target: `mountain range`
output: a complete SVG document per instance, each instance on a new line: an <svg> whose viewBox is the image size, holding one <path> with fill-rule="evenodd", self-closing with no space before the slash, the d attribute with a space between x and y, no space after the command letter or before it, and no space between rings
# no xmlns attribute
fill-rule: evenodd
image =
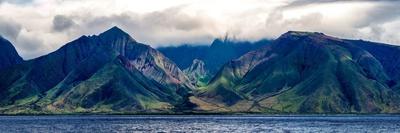
<svg viewBox="0 0 400 133"><path fill-rule="evenodd" d="M64 45L56 51L34 59L23 61L10 42L1 37L0 42L0 114L57 114L80 113L132 114L165 113L171 114L180 113L400 113L400 47L393 45L357 40L342 39L315 32L290 31L273 40L263 40L255 42L237 42L226 39L217 39L209 46L185 46L161 48L155 49L147 45L138 42L117 26L97 35L83 36Z"/></svg>
<svg viewBox="0 0 400 133"><path fill-rule="evenodd" d="M148 112L167 111L184 105L190 93L194 88L189 82L188 79L180 69L171 61L156 50L147 45L143 44L137 42L126 33L117 27L114 27L100 34L92 36L83 36L73 41L68 43L56 51L44 56L2 70L0 74L0 103L2 112L15 113L56 113L91 112L139 112L144 111Z"/></svg>

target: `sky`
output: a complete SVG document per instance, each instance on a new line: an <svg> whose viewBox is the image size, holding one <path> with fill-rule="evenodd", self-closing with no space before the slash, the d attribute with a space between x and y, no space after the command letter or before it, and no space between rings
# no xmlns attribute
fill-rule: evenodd
<svg viewBox="0 0 400 133"><path fill-rule="evenodd" d="M83 35L95 35L105 31L113 26L117 26L127 32L137 41L156 47L182 44L186 43L195 44L210 44L213 39L222 37L227 34L236 39L253 41L266 38L273 39L290 30L319 32L338 37L352 39L360 39L400 45L400 0L0 0L0 35L12 42L21 56L25 59L32 59L49 53L59 48L63 45Z"/></svg>

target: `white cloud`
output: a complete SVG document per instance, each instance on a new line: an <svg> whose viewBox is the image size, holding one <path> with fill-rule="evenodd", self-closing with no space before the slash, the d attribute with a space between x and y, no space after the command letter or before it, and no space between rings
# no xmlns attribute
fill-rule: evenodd
<svg viewBox="0 0 400 133"><path fill-rule="evenodd" d="M5 37L6 38L11 40L9 41L15 40L18 36L21 30L21 25L9 18L8 19L2 18L0 18L0 35Z"/></svg>
<svg viewBox="0 0 400 133"><path fill-rule="evenodd" d="M371 40L396 44L400 44L399 30L400 18L399 1L356 1L330 0L326 1L316 0L200 0L149 0L145 1L139 0L32 0L20 0L16 1L0 0L0 34L6 34L14 44L21 55L26 59L34 58L53 51L68 42L82 35L98 34L115 25L120 27L129 33L137 40L155 46L185 43L210 43L214 37L221 37L227 32L239 39L254 40L262 38L275 38L289 30L296 30L317 31L340 37Z"/></svg>

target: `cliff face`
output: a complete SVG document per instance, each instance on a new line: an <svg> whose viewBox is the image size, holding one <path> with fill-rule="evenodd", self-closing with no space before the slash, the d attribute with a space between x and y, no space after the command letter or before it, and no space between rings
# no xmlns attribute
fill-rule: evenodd
<svg viewBox="0 0 400 133"><path fill-rule="evenodd" d="M23 60L18 54L16 50L12 44L7 40L0 36L0 69L1 69L12 66L13 65L18 64L23 62Z"/></svg>
<svg viewBox="0 0 400 133"><path fill-rule="evenodd" d="M158 51L145 44L138 43L127 34L120 29L115 27L111 29L99 35L99 36L104 44L110 44L112 49L116 50L119 54L127 58L128 62L127 67L133 67L137 69L150 79L153 79L163 84L173 86L177 88L186 88L193 89L184 73L171 61Z"/></svg>
<svg viewBox="0 0 400 133"><path fill-rule="evenodd" d="M301 32L288 32L276 40L273 44L266 46L261 49L247 53L241 57L226 64L217 75L211 81L206 90L198 94L203 100L224 105L234 110L264 112L318 113L371 113L396 112L399 108L399 94L396 93L388 82L392 79L382 65L383 62L379 60L367 50L356 44L343 40L325 35L321 33Z"/></svg>
<svg viewBox="0 0 400 133"><path fill-rule="evenodd" d="M191 81L192 79L192 84L198 86L198 87L205 86L209 81L219 70L225 63L231 61L229 60L235 59L248 52L259 48L265 45L270 44L271 40L260 40L255 42L241 41L237 41L231 40L228 38L222 39L216 39L209 45L185 45L174 47L162 47L157 49L161 52L174 62L182 69L187 70L193 65L193 61L200 60L204 63L204 67L207 74L205 75L197 76L197 79L192 76ZM198 81L193 81L195 78ZM188 76L190 77L190 73Z"/></svg>
<svg viewBox="0 0 400 133"><path fill-rule="evenodd" d="M184 70L184 72L189 78L192 84L199 87L205 85L209 79L210 78L210 74L205 67L205 65L203 61L196 59L195 59L190 67Z"/></svg>

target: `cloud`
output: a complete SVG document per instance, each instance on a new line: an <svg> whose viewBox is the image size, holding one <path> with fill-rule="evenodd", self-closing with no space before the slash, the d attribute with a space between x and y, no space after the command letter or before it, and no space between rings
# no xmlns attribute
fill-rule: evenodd
<svg viewBox="0 0 400 133"><path fill-rule="evenodd" d="M0 0L0 4L5 3L18 4L22 5L31 3L32 2L34 1L32 0Z"/></svg>
<svg viewBox="0 0 400 133"><path fill-rule="evenodd" d="M265 29L268 35L270 36L279 35L283 33L291 30L292 31L316 31L321 30L321 24L322 26L324 16L320 13L317 13L317 12L301 15L295 18L284 18L283 12L279 11L275 11L277 12L272 12L266 20L265 23Z"/></svg>
<svg viewBox="0 0 400 133"><path fill-rule="evenodd" d="M395 20L400 18L400 8L399 10L400 1L393 1L389 2L379 2L374 5L373 9L370 10L365 13L363 18L358 21L355 26L358 27L363 27L371 25L382 24L386 22L394 21Z"/></svg>
<svg viewBox="0 0 400 133"><path fill-rule="evenodd" d="M284 6L286 8L292 8L304 6L320 4L324 4L341 3L348 3L365 2L395 2L395 0L295 0Z"/></svg>
<svg viewBox="0 0 400 133"><path fill-rule="evenodd" d="M191 43L210 42L217 32L215 23L212 18L206 16L196 15L191 15L187 14L183 11L183 7L173 7L164 10L151 12L140 14L132 12L125 12L108 16L93 17L93 14L87 14L79 16L75 16L74 19L77 20L77 25L74 30L76 34L94 33L98 33L105 30L110 27L114 26L118 26L127 31L138 41L150 44L156 47L160 45L167 44Z"/></svg>
<svg viewBox="0 0 400 133"><path fill-rule="evenodd" d="M269 31L273 32L273 35L266 33L270 36L276 35L280 32L284 32L290 30L296 30L315 31L327 33L327 34L344 38L355 39L362 39L396 44L400 44L400 39L396 38L389 38L389 36L393 37L394 29L387 26L386 23L389 23L400 20L400 11L398 8L400 1L386 0L295 0L297 1L292 1L276 9L272 12L269 15L266 22L266 26ZM385 33L391 33L390 35Z"/></svg>
<svg viewBox="0 0 400 133"><path fill-rule="evenodd" d="M53 27L52 27L54 31L59 32L61 32L70 28L75 25L75 23L72 19L67 17L68 16L60 15L56 15L55 17L54 15L53 22Z"/></svg>
<svg viewBox="0 0 400 133"><path fill-rule="evenodd" d="M21 55L23 57L30 59L29 57L37 57L43 55L44 51L45 53L47 48L44 43L44 42L40 37L39 39L35 33L24 30L23 30L15 42L14 45L18 51Z"/></svg>
<svg viewBox="0 0 400 133"><path fill-rule="evenodd" d="M6 38L11 40L15 40L20 32L22 27L21 26L20 24L10 19L4 19L0 17L0 35L4 36Z"/></svg>
<svg viewBox="0 0 400 133"><path fill-rule="evenodd" d="M268 1L262 0L239 0L235 1L229 0L184 0L171 0L167 1L161 0L119 0L115 1L105 0L0 0L0 33L11 40L25 59L29 59L52 52L68 42L73 40L83 35L89 35L98 34L113 26L117 26L128 32L135 40L148 44L154 47L165 45L188 43L207 44L215 38L220 37L227 33L240 40L256 40L264 38L275 38L289 30L316 31L343 38L368 40L396 44L400 44L399 32L400 18L400 11L398 7L400 1L384 0L291 0Z"/></svg>

